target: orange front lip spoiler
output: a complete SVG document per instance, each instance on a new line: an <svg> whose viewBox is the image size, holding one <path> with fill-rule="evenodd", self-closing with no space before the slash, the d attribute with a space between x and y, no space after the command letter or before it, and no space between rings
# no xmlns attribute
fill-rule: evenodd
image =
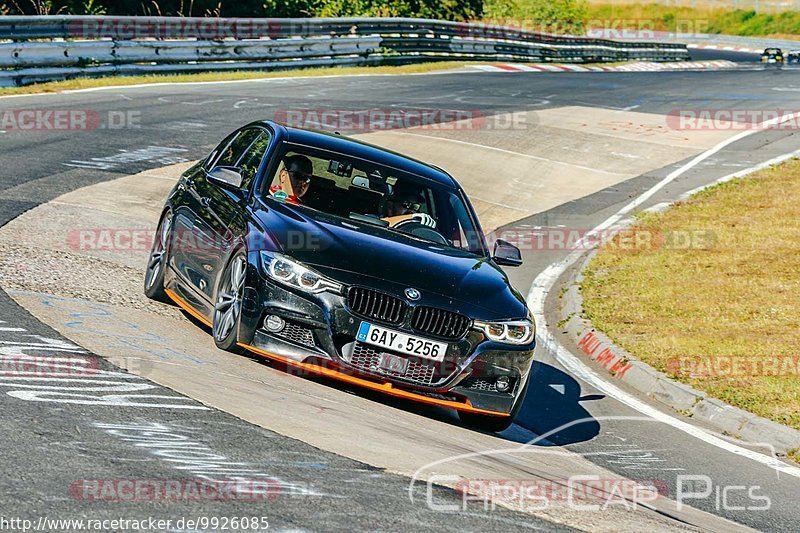
<svg viewBox="0 0 800 533"><path fill-rule="evenodd" d="M312 374L327 377L393 396L427 404L480 414L502 417L506 417L510 414L476 408L472 406L468 398L463 402L433 398L420 394L396 388L389 382L379 383L348 374L332 369L313 364L300 362L277 355L243 343L236 343L241 347L258 355L277 361L290 367L302 369ZM164 289L168 296L178 305L188 313L206 325L212 327L212 323L172 290Z"/></svg>

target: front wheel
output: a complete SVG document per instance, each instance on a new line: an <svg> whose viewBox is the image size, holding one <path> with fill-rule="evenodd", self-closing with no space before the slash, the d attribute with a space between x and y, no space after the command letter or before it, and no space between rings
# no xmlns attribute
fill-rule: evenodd
<svg viewBox="0 0 800 533"><path fill-rule="evenodd" d="M247 264L245 255L241 251L234 254L223 274L219 285L213 318L213 335L216 346L224 351L238 352L238 331L242 308L242 302L245 283Z"/></svg>
<svg viewBox="0 0 800 533"><path fill-rule="evenodd" d="M164 290L164 277L167 261L167 245L171 229L172 219L172 213L168 211L163 215L158 227L149 258L146 270L144 282L144 292L147 297L154 300L162 302L169 302L169 299Z"/></svg>
<svg viewBox="0 0 800 533"><path fill-rule="evenodd" d="M459 418L464 425L480 431L489 432L500 432L506 429L513 423L522 407L524 401L532 378L531 369L522 389L519 393L509 416L504 417L500 416L485 415L463 411L458 411Z"/></svg>
<svg viewBox="0 0 800 533"><path fill-rule="evenodd" d="M472 413L471 412L459 411L458 414L459 418L463 424L471 428L487 432L500 432L508 428L513 422L513 416L496 416Z"/></svg>

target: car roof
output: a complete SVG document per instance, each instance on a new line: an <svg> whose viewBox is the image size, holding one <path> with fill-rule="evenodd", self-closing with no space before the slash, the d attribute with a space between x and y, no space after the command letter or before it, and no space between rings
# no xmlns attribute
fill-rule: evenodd
<svg viewBox="0 0 800 533"><path fill-rule="evenodd" d="M415 174L449 187L459 187L455 179L442 169L390 150L338 134L287 126L273 121L262 121L261 124L266 124L283 133L286 141L297 144L306 145L343 153Z"/></svg>

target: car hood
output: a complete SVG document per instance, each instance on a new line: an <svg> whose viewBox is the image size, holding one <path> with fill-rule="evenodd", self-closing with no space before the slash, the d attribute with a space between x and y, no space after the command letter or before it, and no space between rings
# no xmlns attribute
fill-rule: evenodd
<svg viewBox="0 0 800 533"><path fill-rule="evenodd" d="M279 251L314 268L323 274L348 285L364 285L403 297L406 288L416 288L422 295L418 304L449 307L477 319L490 320L523 318L528 312L521 295L511 287L504 272L488 258L424 241L396 232L352 220L347 220L280 204L274 206L255 211L257 216L280 247Z"/></svg>

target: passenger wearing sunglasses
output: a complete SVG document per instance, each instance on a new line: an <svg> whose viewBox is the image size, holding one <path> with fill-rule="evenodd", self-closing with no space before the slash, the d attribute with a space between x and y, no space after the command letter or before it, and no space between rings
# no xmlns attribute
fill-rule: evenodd
<svg viewBox="0 0 800 533"><path fill-rule="evenodd" d="M295 204L301 204L300 198L308 191L313 173L313 165L310 159L302 155L292 155L284 159L284 165L279 174L279 180L277 184L271 186L269 190L273 197L277 199L281 199L288 203Z"/></svg>
<svg viewBox="0 0 800 533"><path fill-rule="evenodd" d="M393 192L385 199L385 215L383 219L389 222L390 227L397 227L402 224L411 222L415 222L436 229L436 222L428 213L419 213L422 203L423 198L421 193L418 189L411 187L398 184L394 188Z"/></svg>

